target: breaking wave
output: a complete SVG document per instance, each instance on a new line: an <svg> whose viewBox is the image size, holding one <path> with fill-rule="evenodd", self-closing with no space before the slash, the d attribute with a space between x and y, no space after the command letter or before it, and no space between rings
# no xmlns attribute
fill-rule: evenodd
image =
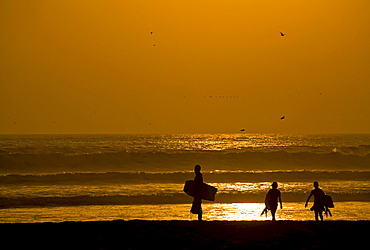
<svg viewBox="0 0 370 250"><path fill-rule="evenodd" d="M87 196L64 197L44 197L22 198L0 198L0 208L23 207L50 206L70 206L93 205L115 205L160 204L191 204L192 198L182 193L175 193L177 194L157 195L149 195L127 196L123 195L107 196ZM261 203L264 199L266 193L262 193L250 194L231 194L221 193L216 195L216 202L223 203L248 202L256 202ZM331 193L335 201L335 202L346 201L365 201L370 202L370 192L366 192L362 193ZM283 202L304 202L308 195L304 193L283 193Z"/></svg>

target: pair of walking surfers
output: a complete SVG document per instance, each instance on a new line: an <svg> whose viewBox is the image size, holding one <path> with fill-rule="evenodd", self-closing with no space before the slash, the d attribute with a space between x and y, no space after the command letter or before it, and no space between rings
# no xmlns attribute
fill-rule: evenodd
<svg viewBox="0 0 370 250"><path fill-rule="evenodd" d="M314 185L314 190L312 190L305 203L306 208L312 196L314 196L314 203L312 207L311 206L311 211L314 211L316 221L320 220L323 221L323 212L329 213L331 215L329 209L325 205L325 194L323 190L319 188L319 184L316 180L313 185ZM203 177L201 172L201 168L198 164L194 167L195 179L194 177L195 188L196 192L195 193L194 198L190 212L198 215L198 220L201 221L203 212L202 211L201 202L202 204L201 192L203 181ZM272 216L272 220L275 221L275 216L279 202L281 210L283 208L282 204L281 193L277 188L278 186L277 182L272 182L272 188L267 193L265 202L266 206L261 215L268 212L270 209Z"/></svg>

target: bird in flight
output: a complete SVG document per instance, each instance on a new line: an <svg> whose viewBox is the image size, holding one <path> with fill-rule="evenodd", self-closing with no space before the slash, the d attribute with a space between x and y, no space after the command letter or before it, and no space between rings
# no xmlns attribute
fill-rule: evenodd
<svg viewBox="0 0 370 250"><path fill-rule="evenodd" d="M283 116L280 118L281 120L285 119L285 116Z"/></svg>
<svg viewBox="0 0 370 250"><path fill-rule="evenodd" d="M285 34L281 32L280 33L281 36L285 36Z"/></svg>
<svg viewBox="0 0 370 250"><path fill-rule="evenodd" d="M245 129L241 129L240 131L245 131Z"/></svg>

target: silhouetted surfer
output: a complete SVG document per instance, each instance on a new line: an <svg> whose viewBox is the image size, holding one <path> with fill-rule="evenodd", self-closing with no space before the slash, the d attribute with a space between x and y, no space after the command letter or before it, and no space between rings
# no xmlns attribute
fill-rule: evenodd
<svg viewBox="0 0 370 250"><path fill-rule="evenodd" d="M278 202L280 202L280 207L282 210L282 205L281 194L279 190L277 189L278 185L277 182L273 182L272 185L272 189L269 190L266 196L265 200L265 204L266 206L264 210L261 215L263 215L265 212L267 217L267 211L270 210L271 210L272 217L272 221L276 221L275 216L278 205Z"/></svg>
<svg viewBox="0 0 370 250"><path fill-rule="evenodd" d="M311 208L311 211L314 211L315 215L315 220L318 221L320 216L320 220L323 221L323 211L325 211L325 205L324 207L325 201L325 194L323 190L319 188L319 184L316 180L314 183L314 187L315 189L311 191L311 192L307 199L305 206L306 208L308 205L308 203L311 197L314 196L314 204Z"/></svg>
<svg viewBox="0 0 370 250"><path fill-rule="evenodd" d="M197 164L194 168L195 176L194 180L195 184L195 193L194 198L191 209L191 213L196 214L198 214L198 220L201 221L202 221L202 209L201 205L202 199L201 197L202 191L203 178L201 172L201 167L198 165Z"/></svg>

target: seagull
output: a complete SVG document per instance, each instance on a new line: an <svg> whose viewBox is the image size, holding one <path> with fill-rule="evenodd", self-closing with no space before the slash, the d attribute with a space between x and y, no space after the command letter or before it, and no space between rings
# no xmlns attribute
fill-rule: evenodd
<svg viewBox="0 0 370 250"><path fill-rule="evenodd" d="M281 120L285 119L285 116L283 116L280 118Z"/></svg>
<svg viewBox="0 0 370 250"><path fill-rule="evenodd" d="M285 36L285 34L281 32L280 33L281 36Z"/></svg>

